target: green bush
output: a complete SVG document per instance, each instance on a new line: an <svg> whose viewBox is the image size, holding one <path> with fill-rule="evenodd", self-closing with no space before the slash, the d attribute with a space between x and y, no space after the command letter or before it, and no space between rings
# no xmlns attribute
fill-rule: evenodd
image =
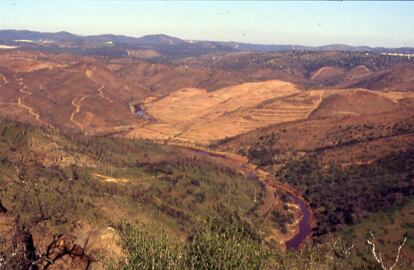
<svg viewBox="0 0 414 270"><path fill-rule="evenodd" d="M255 228L249 222L233 212L220 210L216 216L197 222L195 229L186 242L181 244L176 243L164 233L158 234L153 233L141 225L122 224L119 228L122 245L126 255L126 259L122 259L116 268L121 270L142 269L173 270L177 269L200 270L261 269L284 270L300 270L304 269L315 270L350 270L354 269L367 270L381 269L370 253L362 254L360 249L354 249L350 248L354 241L346 241L340 238L325 238L323 243L308 243L299 250L282 251L277 246L270 243L264 245L262 237ZM401 261L396 269L410 269L410 263ZM350 253L345 253L343 247L349 248Z"/></svg>
<svg viewBox="0 0 414 270"><path fill-rule="evenodd" d="M166 269L170 270L179 269L262 269L266 268L270 254L262 244L262 239L253 226L234 213L227 212L225 215L219 215L200 222L185 244L181 245L176 244L164 233L157 235L151 232L141 225L122 224L119 228L121 239L121 243L127 255L127 263L121 263L117 268L122 270L135 269Z"/></svg>
<svg viewBox="0 0 414 270"><path fill-rule="evenodd" d="M209 219L199 225L194 234L190 237L190 241L186 249L186 260L188 269L262 269L266 267L270 253L263 247L261 237L253 227L246 220L242 219L235 213L222 211L221 215Z"/></svg>
<svg viewBox="0 0 414 270"><path fill-rule="evenodd" d="M167 269L171 270L184 268L183 252L183 248L173 243L173 242L164 232L159 235L152 233L142 225L132 225L124 222L119 228L122 246L127 255L127 263L119 263L118 269L122 270L137 269L147 270L151 269Z"/></svg>

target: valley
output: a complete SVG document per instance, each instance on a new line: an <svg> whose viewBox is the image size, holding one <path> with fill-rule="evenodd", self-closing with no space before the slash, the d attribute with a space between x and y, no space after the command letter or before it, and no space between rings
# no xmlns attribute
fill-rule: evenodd
<svg viewBox="0 0 414 270"><path fill-rule="evenodd" d="M239 252L250 255L250 245L270 256L273 266L251 269L293 269L294 262L313 262L312 251L317 250L326 257L317 262L317 266L340 264L342 268L325 269L367 269L376 263L365 243L369 231L374 231L383 249L386 262L390 263L401 239L407 238L402 254L409 269L414 257L412 209L414 190L414 63L412 59L368 51L325 50L239 51L222 44L193 44L163 36L152 36L146 45L131 45L126 55L117 53L124 45L113 45L111 53L94 45L80 53L75 45L67 40L67 47L51 48L47 46L0 49L0 205L8 211L0 214L0 232L11 231L9 219L15 218L16 226L33 237L37 268L44 269L64 262L48 253L58 237L69 237L67 241L81 248L82 252L70 249L65 255L70 264L101 264L96 256L99 252L88 246L86 239L116 239L120 241L103 240L96 245L107 255L110 249L127 252L131 241L142 241L128 234L143 227L146 235L169 235L174 245L190 249L215 234L227 229L236 234L226 245L234 246L234 239L247 245ZM342 240L359 248L352 256L354 265L348 264L332 247ZM25 258L23 244L14 247ZM390 217L384 225L376 221L384 216ZM196 256L190 251L176 256ZM130 241L121 245L120 236ZM19 239L20 232L16 229L13 234ZM409 218L397 218L402 212ZM143 242L158 241L156 237ZM392 235L383 232L394 230Z"/></svg>

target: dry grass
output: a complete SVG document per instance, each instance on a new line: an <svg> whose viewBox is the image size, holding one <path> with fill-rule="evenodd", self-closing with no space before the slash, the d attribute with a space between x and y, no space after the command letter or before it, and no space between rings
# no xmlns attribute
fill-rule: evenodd
<svg viewBox="0 0 414 270"><path fill-rule="evenodd" d="M304 106L296 101L304 98L300 95L302 91L290 83L275 80L257 83L246 83L221 89L210 93L202 89L184 89L175 92L163 98L146 104L146 108L149 114L155 118L156 122L148 124L129 133L127 137L144 137L149 136L154 139L162 139L171 138L187 141L195 141L202 144L229 136L234 136L251 130L260 127L286 120L293 120L306 114L313 105L313 101ZM278 101L288 98L287 102Z"/></svg>
<svg viewBox="0 0 414 270"><path fill-rule="evenodd" d="M306 91L300 90L293 84L281 81L267 81L258 83L247 83L221 89L211 93L201 89L183 89L172 93L163 98L149 101L145 105L147 111L155 120L139 127L128 133L126 137L135 138L147 138L157 140L172 140L176 142L195 142L202 145L207 145L215 141L229 137L233 137L260 128L282 123L303 120L309 118L356 116L384 113L401 109L400 100L414 98L414 94L405 92L375 92L364 89L339 89Z"/></svg>

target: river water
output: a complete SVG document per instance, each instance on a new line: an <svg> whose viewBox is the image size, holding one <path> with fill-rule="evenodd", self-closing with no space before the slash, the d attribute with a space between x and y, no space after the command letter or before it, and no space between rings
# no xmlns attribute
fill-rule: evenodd
<svg viewBox="0 0 414 270"><path fill-rule="evenodd" d="M290 240L286 241L286 245L287 249L294 250L299 249L303 243L312 233L312 229L311 222L312 214L310 209L306 202L300 197L288 192L294 202L298 205L301 212L302 217L298 225L299 232ZM182 147L201 154L215 157L231 161L228 157L218 153L214 153L204 150L196 149L189 147ZM234 162L233 160L233 164L235 163L239 166L244 168L244 163ZM260 178L255 171L252 171L248 174L253 174Z"/></svg>
<svg viewBox="0 0 414 270"><path fill-rule="evenodd" d="M312 234L311 217L311 212L306 203L301 198L294 196L293 198L295 202L300 208L302 214L302 218L299 223L299 232L291 239L286 242L286 245L287 249L299 249L301 245L306 239L306 238Z"/></svg>
<svg viewBox="0 0 414 270"><path fill-rule="evenodd" d="M136 104L138 105L135 105L135 115L139 118L143 118L145 120L151 120L151 118L146 112L144 109L144 106L140 104Z"/></svg>

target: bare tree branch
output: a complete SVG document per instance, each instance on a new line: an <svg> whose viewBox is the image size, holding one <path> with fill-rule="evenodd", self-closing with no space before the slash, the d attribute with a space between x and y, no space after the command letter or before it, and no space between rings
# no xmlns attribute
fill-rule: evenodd
<svg viewBox="0 0 414 270"><path fill-rule="evenodd" d="M353 243L346 245L348 244L344 243L341 241L336 240L333 244L333 249L335 253L338 257L344 258L348 258L352 251L354 247L354 242L351 242Z"/></svg>
<svg viewBox="0 0 414 270"><path fill-rule="evenodd" d="M398 248L398 250L397 255L393 264L388 269L384 264L382 256L380 252L377 253L376 249L375 240L374 234L370 230L371 240L369 240L368 238L367 243L372 246L372 253L374 257L374 258L382 268L384 270L392 270L397 266L400 259L401 254L401 250L403 247L407 239L405 236L401 244Z"/></svg>

